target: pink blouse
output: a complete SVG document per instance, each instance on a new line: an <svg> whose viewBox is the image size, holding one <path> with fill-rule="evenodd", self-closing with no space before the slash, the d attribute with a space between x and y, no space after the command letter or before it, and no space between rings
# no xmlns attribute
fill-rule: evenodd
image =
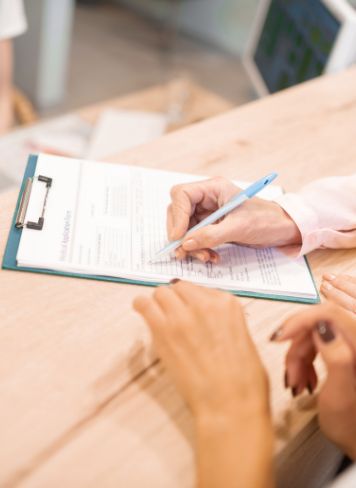
<svg viewBox="0 0 356 488"><path fill-rule="evenodd" d="M317 180L305 186L297 193L287 193L275 200L291 217L298 226L302 236L302 245L298 250L300 255L306 254L317 248L356 248L356 174L343 177L333 177Z"/></svg>

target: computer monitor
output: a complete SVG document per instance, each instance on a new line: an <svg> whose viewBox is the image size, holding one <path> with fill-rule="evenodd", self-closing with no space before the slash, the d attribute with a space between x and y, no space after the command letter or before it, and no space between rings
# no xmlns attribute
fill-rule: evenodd
<svg viewBox="0 0 356 488"><path fill-rule="evenodd" d="M313 78L325 73L336 72L345 68L356 61L356 10L345 0L261 0L244 59L245 66L257 91L261 95L275 92Z"/></svg>

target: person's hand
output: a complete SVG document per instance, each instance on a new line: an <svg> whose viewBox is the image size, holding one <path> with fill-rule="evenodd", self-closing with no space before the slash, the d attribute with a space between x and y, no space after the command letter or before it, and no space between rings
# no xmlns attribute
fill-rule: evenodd
<svg viewBox="0 0 356 488"><path fill-rule="evenodd" d="M152 332L157 351L164 364L194 415L197 452L198 485L205 488L216 487L233 488L240 486L246 488L272 488L274 484L273 461L273 432L269 408L269 393L267 377L247 328L243 312L238 300L230 294L198 286L177 280L175 284L157 289L151 297L137 297L133 307L144 317Z"/></svg>
<svg viewBox="0 0 356 488"><path fill-rule="evenodd" d="M274 333L271 339L277 341L292 340L286 359L286 387L290 387L294 396L299 394L307 387L311 393L316 388L317 378L313 363L316 355L320 354L327 368L327 378L320 391L318 398L318 409L320 426L328 438L338 445L352 458L356 460L356 318L346 311L334 305L324 304L307 310L291 317Z"/></svg>
<svg viewBox="0 0 356 488"><path fill-rule="evenodd" d="M227 410L268 411L268 387L266 374L248 331L242 309L237 299L230 294L207 288L197 286L191 283L177 280L175 284L157 288L151 297L138 297L134 302L134 308L144 317L151 330L158 353L195 416L209 412L218 414Z"/></svg>
<svg viewBox="0 0 356 488"><path fill-rule="evenodd" d="M259 198L254 197L224 217L220 222L206 227L186 237L182 245L176 252L176 257L183 260L188 254L199 259L204 262L209 261L218 262L218 254L211 249L217 246L228 242L257 247L281 246L301 243L301 236L297 225L277 203ZM219 177L213 179L174 186L171 191L171 203L167 211L167 228L168 236L171 241L182 238L188 230L210 214L222 206L241 190L228 180Z"/></svg>
<svg viewBox="0 0 356 488"><path fill-rule="evenodd" d="M323 279L320 290L327 299L356 314L356 277L345 275L341 275L337 276L333 274L328 273L323 275Z"/></svg>

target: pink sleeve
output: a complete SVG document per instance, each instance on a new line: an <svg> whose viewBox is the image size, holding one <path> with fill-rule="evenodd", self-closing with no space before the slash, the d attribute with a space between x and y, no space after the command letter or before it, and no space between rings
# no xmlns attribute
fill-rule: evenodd
<svg viewBox="0 0 356 488"><path fill-rule="evenodd" d="M304 187L297 193L288 193L274 200L291 216L298 226L302 236L302 246L297 250L301 256L317 248L351 248L356 247L356 174L344 177L332 177L318 180Z"/></svg>

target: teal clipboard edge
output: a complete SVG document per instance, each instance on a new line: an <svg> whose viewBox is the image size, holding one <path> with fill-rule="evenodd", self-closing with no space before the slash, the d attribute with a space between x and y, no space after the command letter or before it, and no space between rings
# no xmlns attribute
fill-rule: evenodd
<svg viewBox="0 0 356 488"><path fill-rule="evenodd" d="M140 285L153 287L165 285L167 283L155 283L143 281L131 280L123 278L110 277L99 275L91 275L56 271L47 269L22 267L17 266L16 258L21 236L21 229L16 229L15 224L16 218L22 195L28 178L32 177L35 173L38 155L30 155L28 160L23 179L10 229L7 243L2 263L2 268L6 270L20 271L61 276L96 280L101 281ZM231 293L238 296L291 302L307 304L315 304L320 303L320 299L312 273L307 259L304 257L307 267L312 278L316 294L316 298L303 298L285 295L279 295L239 291L232 290Z"/></svg>

